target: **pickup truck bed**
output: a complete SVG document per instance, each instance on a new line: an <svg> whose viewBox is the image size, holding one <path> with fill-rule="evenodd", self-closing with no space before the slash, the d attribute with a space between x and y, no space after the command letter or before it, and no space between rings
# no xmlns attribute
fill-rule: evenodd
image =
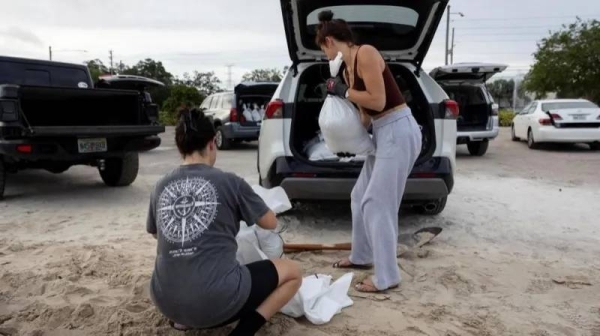
<svg viewBox="0 0 600 336"><path fill-rule="evenodd" d="M149 101L143 85L154 86L162 83L141 77L121 76L118 86L111 87L111 78L103 79L101 88L94 88L87 68L83 65L5 57L0 57L0 199L3 195L7 173L27 169L44 169L54 173L62 173L74 165L86 165L98 168L103 181L110 186L125 186L133 183L137 176L139 162L138 153L156 148L160 145L159 134L165 131L165 127L158 124L158 107ZM131 82L131 88L126 87Z"/></svg>

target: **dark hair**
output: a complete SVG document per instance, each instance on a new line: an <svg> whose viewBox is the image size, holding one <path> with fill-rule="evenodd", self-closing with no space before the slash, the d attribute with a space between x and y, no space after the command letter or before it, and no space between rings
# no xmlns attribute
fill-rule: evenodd
<svg viewBox="0 0 600 336"><path fill-rule="evenodd" d="M327 37L332 37L337 40L341 42L345 42L349 43L354 44L354 37L352 31L346 21L342 19L333 19L334 15L332 11L328 10L325 10L320 12L318 16L319 22L317 29L316 38L316 42L318 46L324 45Z"/></svg>
<svg viewBox="0 0 600 336"><path fill-rule="evenodd" d="M175 132L175 139L178 149L182 156L190 155L195 151L201 152L205 150L209 142L215 137L216 133L212 120L204 114L204 110L196 108L191 109L187 106L181 106L178 110L178 120Z"/></svg>

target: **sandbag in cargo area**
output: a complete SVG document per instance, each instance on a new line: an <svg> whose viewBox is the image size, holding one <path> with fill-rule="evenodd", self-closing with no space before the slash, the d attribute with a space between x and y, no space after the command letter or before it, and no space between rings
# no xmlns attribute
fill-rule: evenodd
<svg viewBox="0 0 600 336"><path fill-rule="evenodd" d="M330 150L325 142L321 132L317 132L315 137L306 142L303 148L303 152L307 158L311 161L334 162L364 162L366 158L365 156L357 155L345 155L342 153L334 153Z"/></svg>

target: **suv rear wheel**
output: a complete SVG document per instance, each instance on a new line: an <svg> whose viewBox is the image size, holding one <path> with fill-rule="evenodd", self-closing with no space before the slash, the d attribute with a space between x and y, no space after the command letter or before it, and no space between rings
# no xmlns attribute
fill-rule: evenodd
<svg viewBox="0 0 600 336"><path fill-rule="evenodd" d="M221 127L218 127L217 129L215 138L217 147L220 150L226 150L231 148L232 143L231 139L228 139L223 132Z"/></svg>
<svg viewBox="0 0 600 336"><path fill-rule="evenodd" d="M467 145L469 152L472 156L482 156L487 152L489 145L489 141L487 140L482 140L484 141L473 142L469 142Z"/></svg>
<svg viewBox="0 0 600 336"><path fill-rule="evenodd" d="M440 199L426 202L424 204L413 207L414 210L419 214L432 216L441 214L445 208L447 201L447 196Z"/></svg>
<svg viewBox="0 0 600 336"><path fill-rule="evenodd" d="M120 158L112 158L106 159L104 169L100 169L100 174L104 182L107 186L116 187L127 186L133 183L137 177L139 169L139 157L138 153L128 153Z"/></svg>
<svg viewBox="0 0 600 336"><path fill-rule="evenodd" d="M6 172L4 162L2 157L0 155L0 199L2 199L4 195L6 179Z"/></svg>

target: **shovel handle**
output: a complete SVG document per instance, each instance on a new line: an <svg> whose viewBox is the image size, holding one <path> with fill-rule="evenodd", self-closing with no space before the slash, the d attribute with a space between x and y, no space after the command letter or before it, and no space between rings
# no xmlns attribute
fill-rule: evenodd
<svg viewBox="0 0 600 336"><path fill-rule="evenodd" d="M283 247L285 252L289 252L312 251L322 251L326 250L333 251L347 251L351 250L351 243L327 244L290 244L286 243Z"/></svg>

